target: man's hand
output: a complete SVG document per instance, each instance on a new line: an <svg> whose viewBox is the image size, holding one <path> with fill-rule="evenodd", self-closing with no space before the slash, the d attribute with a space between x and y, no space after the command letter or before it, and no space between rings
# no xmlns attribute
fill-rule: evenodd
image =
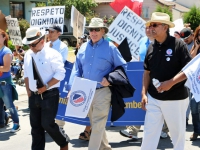
<svg viewBox="0 0 200 150"><path fill-rule="evenodd" d="M142 109L146 111L146 105L148 102L148 100L146 94L144 94L143 93L141 102L142 104Z"/></svg>
<svg viewBox="0 0 200 150"><path fill-rule="evenodd" d="M29 90L27 90L27 94L29 98L31 95L31 91Z"/></svg>
<svg viewBox="0 0 200 150"><path fill-rule="evenodd" d="M38 89L38 94L41 94L47 90L45 85L44 87L43 85L43 87Z"/></svg>
<svg viewBox="0 0 200 150"><path fill-rule="evenodd" d="M170 88L171 90L171 88L173 85L171 80L166 80L168 81L161 82L161 84L157 89L157 90L160 94L163 90L164 93L164 91L168 91Z"/></svg>
<svg viewBox="0 0 200 150"><path fill-rule="evenodd" d="M106 78L103 78L100 84L103 86L109 86L110 84L107 80Z"/></svg>

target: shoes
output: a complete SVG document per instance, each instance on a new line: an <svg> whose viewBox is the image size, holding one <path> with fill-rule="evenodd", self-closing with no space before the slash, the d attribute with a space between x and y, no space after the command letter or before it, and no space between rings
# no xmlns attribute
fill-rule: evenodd
<svg viewBox="0 0 200 150"><path fill-rule="evenodd" d="M13 128L9 131L12 133L14 133L20 130L20 125L18 123L14 123Z"/></svg>
<svg viewBox="0 0 200 150"><path fill-rule="evenodd" d="M68 143L65 147L59 149L62 150L68 150Z"/></svg>
<svg viewBox="0 0 200 150"><path fill-rule="evenodd" d="M92 132L89 132L85 130L84 132L80 133L79 139L87 141L89 141L91 133Z"/></svg>
<svg viewBox="0 0 200 150"><path fill-rule="evenodd" d="M193 133L190 137L190 141L194 141L198 139L196 138L200 135L199 134Z"/></svg>
<svg viewBox="0 0 200 150"><path fill-rule="evenodd" d="M120 130L120 134L123 136L127 137L132 138L133 135L131 134L131 130L127 129L123 130Z"/></svg>
<svg viewBox="0 0 200 150"><path fill-rule="evenodd" d="M168 137L168 134L162 131L160 137L162 139L164 139Z"/></svg>

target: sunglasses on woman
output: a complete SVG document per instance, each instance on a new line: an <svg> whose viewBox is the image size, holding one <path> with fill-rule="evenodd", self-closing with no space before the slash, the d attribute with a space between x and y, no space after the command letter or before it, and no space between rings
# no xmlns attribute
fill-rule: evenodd
<svg viewBox="0 0 200 150"><path fill-rule="evenodd" d="M89 28L89 31L92 32L93 31L98 32L102 29L100 28Z"/></svg>
<svg viewBox="0 0 200 150"><path fill-rule="evenodd" d="M42 40L42 38L40 39L39 40L37 43L33 44L28 44L30 48L31 47L36 47L38 43Z"/></svg>

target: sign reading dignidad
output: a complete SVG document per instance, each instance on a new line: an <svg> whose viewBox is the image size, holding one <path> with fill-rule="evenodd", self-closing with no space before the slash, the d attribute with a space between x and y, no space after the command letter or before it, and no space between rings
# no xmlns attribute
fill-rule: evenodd
<svg viewBox="0 0 200 150"><path fill-rule="evenodd" d="M122 44L120 43L127 37L128 42L132 56L134 61L138 61L139 59L139 42L141 39L141 38L145 36L145 21L126 6L125 6L122 11L121 11L113 22L109 27L109 31L107 34L110 38L118 44Z"/></svg>
<svg viewBox="0 0 200 150"><path fill-rule="evenodd" d="M6 16L8 17L5 17L8 29L10 39L11 39L13 45L23 46L22 41L21 34L19 26L18 19L16 18L11 18L11 16Z"/></svg>
<svg viewBox="0 0 200 150"><path fill-rule="evenodd" d="M30 26L33 27L40 27L40 29L45 29L49 28L49 26L53 24L57 25L61 27L63 33L64 18L65 10L65 6L52 6L50 7L40 7L32 8L31 15Z"/></svg>

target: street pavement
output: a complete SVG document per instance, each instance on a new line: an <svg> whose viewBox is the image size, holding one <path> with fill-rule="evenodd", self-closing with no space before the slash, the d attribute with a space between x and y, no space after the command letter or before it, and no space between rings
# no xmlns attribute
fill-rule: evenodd
<svg viewBox="0 0 200 150"><path fill-rule="evenodd" d="M21 130L15 133L10 133L9 131L12 127L12 123L10 122L6 128L0 129L0 150L30 150L31 148L31 141L32 143L31 134L31 129L29 121L29 111L27 110L28 106L27 97L25 87L21 86L17 86L17 90L19 94L19 100L14 102L17 107L18 105L18 114L19 114ZM119 133L120 130L126 128L124 127L107 127L107 134L109 142L111 145L113 150L138 150L140 149L143 133L143 128L140 130L139 135L139 140L137 141L133 141L133 140L126 137L121 136ZM83 141L78 139L80 133L84 130L84 126L79 125L67 122L66 121L65 127L65 131L68 135L70 137L69 150L87 150L88 143L87 141ZM186 130L186 143L185 150L199 150L200 146L200 136L198 140L193 142L189 140L190 135L191 135L193 130L191 122L191 117L190 115L189 124L189 125ZM173 149L171 141L169 137L168 138L160 140L157 150L171 150ZM54 142L48 134L46 134L46 150L59 150L59 146Z"/></svg>

